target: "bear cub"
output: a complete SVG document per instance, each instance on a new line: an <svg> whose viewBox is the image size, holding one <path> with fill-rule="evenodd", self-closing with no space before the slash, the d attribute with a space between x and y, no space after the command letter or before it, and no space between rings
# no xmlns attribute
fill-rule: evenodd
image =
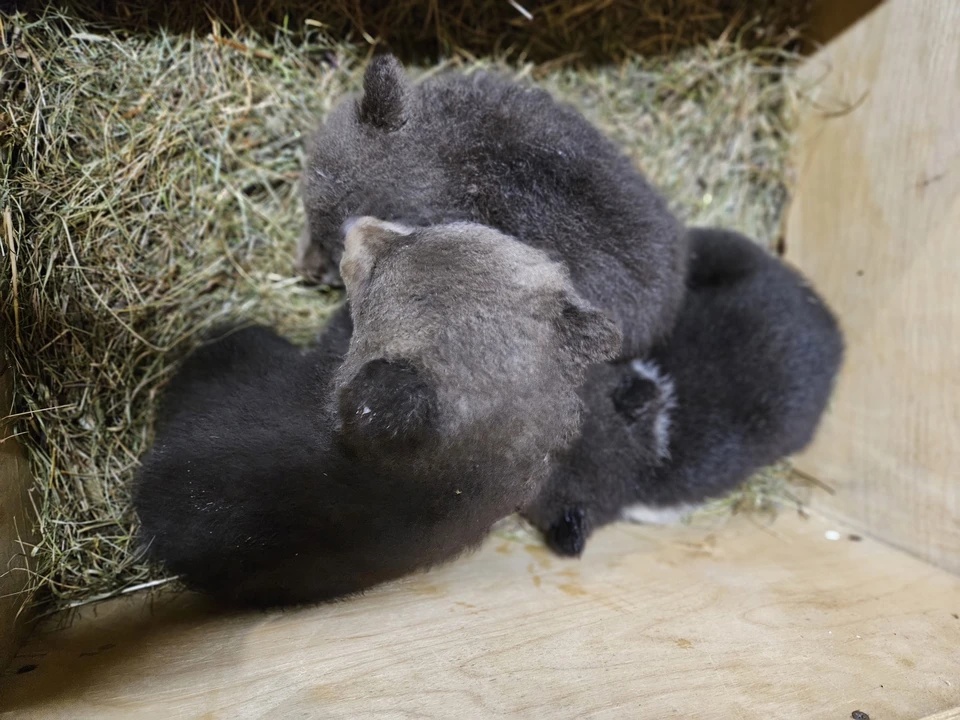
<svg viewBox="0 0 960 720"><path fill-rule="evenodd" d="M543 532L551 548L563 555L580 555L593 529L620 519L656 523L675 521L706 500L728 492L754 472L804 448L811 440L826 406L843 357L843 339L835 317L802 276L741 235L723 230L691 229L687 297L672 335L644 358L591 368L581 393L585 408L582 434L572 450L557 463L542 493L523 513Z"/></svg>
<svg viewBox="0 0 960 720"><path fill-rule="evenodd" d="M322 601L347 595L451 559L480 543L494 522L528 504L546 481L553 456L573 443L579 430L580 401L577 392L587 366L617 355L621 336L612 321L577 294L564 267L541 252L491 229L465 222L417 229L365 218L348 222L341 266L350 305L338 312L316 348L303 352L264 327L229 330L188 358L166 389L153 444L134 484L134 503L148 556L182 577L188 586L231 604L264 607Z"/></svg>
<svg viewBox="0 0 960 720"><path fill-rule="evenodd" d="M361 97L350 96L334 109L316 134L301 183L308 224L298 250L298 269L305 277L333 286L339 282L337 268L342 250L341 224L350 216L367 215L418 227L466 220L492 227L546 253L569 268L573 283L585 300L608 312L624 333L623 350L628 356L644 353L671 328L682 300L685 253L683 231L664 201L613 142L606 138L573 108L556 102L548 93L491 73L449 72L410 86L397 59L381 55L368 64Z"/></svg>

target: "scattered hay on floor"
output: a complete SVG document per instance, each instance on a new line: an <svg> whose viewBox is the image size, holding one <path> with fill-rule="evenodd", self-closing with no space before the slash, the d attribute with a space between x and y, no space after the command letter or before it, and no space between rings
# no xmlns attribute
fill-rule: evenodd
<svg viewBox="0 0 960 720"><path fill-rule="evenodd" d="M314 335L339 298L299 285L291 270L295 243L303 223L296 183L303 159L304 135L344 92L357 87L367 50L335 42L317 32L295 41L281 32L274 38L155 34L123 36L52 12L40 20L0 15L0 207L5 219L0 255L1 326L17 372L17 424L39 486L33 497L41 520L34 587L49 607L64 607L164 580L131 554L135 520L129 505L128 484L150 439L155 396L177 361L208 325L231 317L267 322L299 341ZM525 66L511 70L519 75L534 74L548 89L568 99L625 146L686 220L736 227L767 243L775 239L786 191L784 183L791 103L779 53L716 43L668 59L639 59L583 72Z"/></svg>
<svg viewBox="0 0 960 720"><path fill-rule="evenodd" d="M796 493L797 488L791 483L791 468L789 462L780 462L755 474L750 480L726 496L710 501L693 513L691 520L740 514L752 514L773 517L781 506L794 506L799 509L803 503Z"/></svg>
<svg viewBox="0 0 960 720"><path fill-rule="evenodd" d="M803 505L809 495L809 486L799 485L793 479L790 463L783 461L760 471L728 495L707 502L682 519L683 524L708 527L724 524L728 519L741 514L750 515L761 521L772 521L782 507L793 507L802 512ZM540 542L538 531L522 517L514 515L499 521L491 531L496 538L528 544Z"/></svg>

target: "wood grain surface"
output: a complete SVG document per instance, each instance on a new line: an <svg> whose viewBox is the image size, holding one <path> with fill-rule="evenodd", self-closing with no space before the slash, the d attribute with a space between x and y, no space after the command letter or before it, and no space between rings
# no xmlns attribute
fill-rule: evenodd
<svg viewBox="0 0 960 720"><path fill-rule="evenodd" d="M955 0L889 0L809 60L802 72L806 83L822 78L804 115L796 157L798 180L787 222L787 256L809 276L838 312L848 340L847 360L832 407L813 447L796 461L799 469L836 489L834 496L819 495L821 510L956 573L960 573L960 263L960 3Z"/></svg>
<svg viewBox="0 0 960 720"><path fill-rule="evenodd" d="M481 551L454 564L338 604L284 613L219 616L193 595L126 598L85 609L64 629L53 620L22 649L0 684L2 717L31 718L546 718L842 719L859 709L877 720L914 719L960 706L960 579L870 539L825 539L825 521L798 518L792 510L767 528L743 517L721 527L648 528L620 525L599 533L581 561L558 560L529 539L492 538Z"/></svg>

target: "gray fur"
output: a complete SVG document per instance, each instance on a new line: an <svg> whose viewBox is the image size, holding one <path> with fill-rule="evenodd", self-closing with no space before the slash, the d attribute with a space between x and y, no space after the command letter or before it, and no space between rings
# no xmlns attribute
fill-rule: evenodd
<svg viewBox="0 0 960 720"><path fill-rule="evenodd" d="M183 577L188 585L233 604L271 606L333 599L450 559L481 542L493 523L530 502L547 479L551 458L574 441L579 425L579 387L586 367L618 353L620 334L611 321L577 295L564 268L541 252L487 228L465 224L410 230L363 218L349 224L342 266L351 309L339 311L318 346L305 354L263 327L235 331L193 353L167 388L153 448L144 459L133 494L149 556Z"/></svg>
<svg viewBox="0 0 960 720"><path fill-rule="evenodd" d="M375 57L366 71L363 96L346 98L331 114L315 138L302 182L308 225L298 251L298 270L316 281L335 285L342 246L341 225L350 215L369 215L418 227L464 220L488 225L544 251L570 269L574 284L587 301L608 312L624 333L624 354L642 354L672 326L682 298L684 250L682 230L662 199L624 155L576 111L553 100L548 93L489 73L447 73L409 87L398 62L392 56Z"/></svg>
<svg viewBox="0 0 960 720"><path fill-rule="evenodd" d="M558 553L578 556L593 529L621 518L652 519L679 516L705 500L726 493L757 470L805 447L810 442L828 401L843 355L843 339L835 317L802 276L741 235L718 230L692 229L687 297L672 335L643 360L647 370L638 374L636 361L593 367L581 392L585 406L582 436L567 457L559 462L543 492L525 512ZM657 426L669 423L668 452L658 448ZM659 377L651 377L650 364L662 371Z"/></svg>

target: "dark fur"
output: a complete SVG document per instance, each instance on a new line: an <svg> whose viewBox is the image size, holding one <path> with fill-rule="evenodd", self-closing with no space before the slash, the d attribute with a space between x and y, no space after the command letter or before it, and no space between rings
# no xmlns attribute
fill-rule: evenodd
<svg viewBox="0 0 960 720"><path fill-rule="evenodd" d="M648 357L666 377L653 380L639 376L628 362L593 367L581 392L585 406L582 436L567 458L557 465L544 491L525 513L545 534L550 545L560 554L579 555L593 529L621 518L624 508L638 504L658 509L697 504L727 492L757 470L805 447L811 440L826 405L843 356L842 334L832 313L801 276L745 238L729 231L692 229L688 294L672 336ZM653 425L663 412L669 412L668 457L659 457ZM673 402L669 401L669 383L673 383Z"/></svg>
<svg viewBox="0 0 960 720"><path fill-rule="evenodd" d="M153 449L146 456L135 487L134 501L150 556L184 578L188 585L233 604L265 606L321 601L364 590L373 585L451 559L480 542L494 522L530 502L547 478L551 457L574 441L579 425L578 388L586 365L615 356L620 342L614 324L576 295L563 268L541 253L487 228L460 224L411 232L363 219L351 226L342 265L351 307L338 312L316 348L304 353L263 327L234 331L193 353L167 388Z"/></svg>
<svg viewBox="0 0 960 720"><path fill-rule="evenodd" d="M316 137L303 178L303 197L309 223L298 252L298 271L316 281L335 285L342 244L341 225L349 215L368 215L422 227L464 219L495 228L547 253L570 268L574 284L586 300L607 311L624 332L624 354L644 353L671 328L682 298L684 250L682 230L664 202L622 152L573 109L554 101L549 94L489 73L447 73L410 88L397 61L391 56L380 56L369 63L362 98L350 97L333 111Z"/></svg>

